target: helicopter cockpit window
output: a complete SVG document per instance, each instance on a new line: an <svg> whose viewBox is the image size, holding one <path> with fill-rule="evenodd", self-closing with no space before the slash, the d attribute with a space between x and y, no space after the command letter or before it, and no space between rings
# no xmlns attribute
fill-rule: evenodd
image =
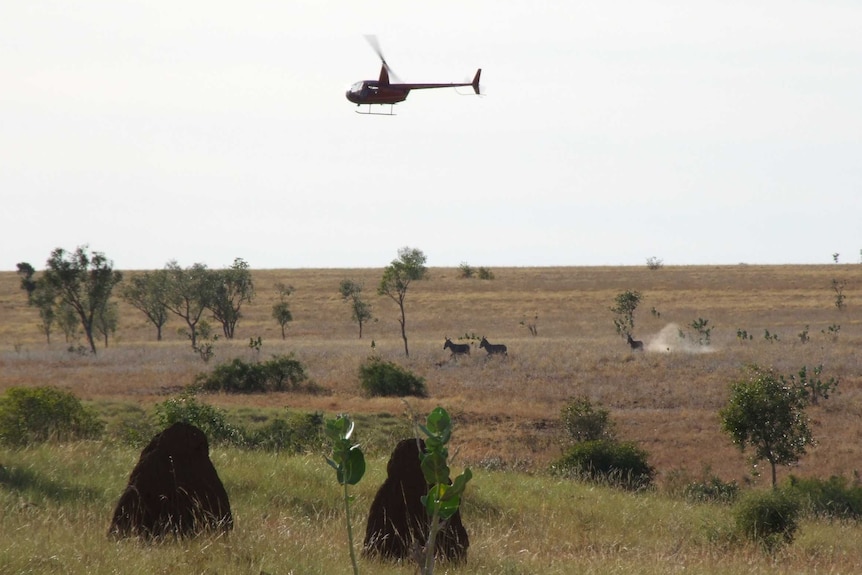
<svg viewBox="0 0 862 575"><path fill-rule="evenodd" d="M356 82L351 86L350 91L352 93L357 94L361 93L364 85L364 82Z"/></svg>

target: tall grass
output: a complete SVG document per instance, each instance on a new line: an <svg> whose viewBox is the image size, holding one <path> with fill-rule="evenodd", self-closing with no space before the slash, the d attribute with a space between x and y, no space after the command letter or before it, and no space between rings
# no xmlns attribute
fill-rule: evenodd
<svg viewBox="0 0 862 575"><path fill-rule="evenodd" d="M106 536L112 511L138 455L135 450L110 443L82 442L68 444L51 444L19 451L0 450L0 523L3 535L0 545L0 573L128 574L147 573L291 573L326 574L348 572L349 564L340 498L321 454L287 457L227 448L211 449L211 456L229 494L236 528L227 535L149 545L135 540L114 541ZM692 504L653 492L633 494L599 486L515 472L480 471L469 486L462 513L471 542L466 566L441 565L440 572L501 574L642 573L750 573L853 572L862 562L862 545L855 524L804 520L796 543L772 555L734 536L731 508L710 504ZM361 535L371 500L385 476L386 457L369 460L368 475L353 491L356 526ZM413 572L412 567L359 559L362 572L388 574Z"/></svg>

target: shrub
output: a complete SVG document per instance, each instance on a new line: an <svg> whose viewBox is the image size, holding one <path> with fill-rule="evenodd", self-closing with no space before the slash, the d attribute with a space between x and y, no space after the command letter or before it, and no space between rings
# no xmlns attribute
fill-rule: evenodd
<svg viewBox="0 0 862 575"><path fill-rule="evenodd" d="M93 411L83 406L73 394L51 387L19 388L12 387L6 390L5 394L0 400L0 441L7 444L19 446L51 440L71 440L101 437L105 425Z"/></svg>
<svg viewBox="0 0 862 575"><path fill-rule="evenodd" d="M695 481L687 484L684 489L683 493L686 500L693 502L704 502L731 503L735 501L739 494L739 485L734 481L724 482L719 478L713 475L709 477L705 477L700 481Z"/></svg>
<svg viewBox="0 0 862 575"><path fill-rule="evenodd" d="M415 375L409 371L391 362L385 361L377 357L371 357L366 361L359 368L360 385L365 392L372 396L408 396L427 397L427 392L424 379Z"/></svg>
<svg viewBox="0 0 862 575"><path fill-rule="evenodd" d="M750 492L738 503L735 512L736 528L741 535L754 542L763 545L767 550L772 551L783 543L791 544L798 528L798 519L800 508L799 502L786 492L774 489L767 492Z"/></svg>
<svg viewBox="0 0 862 575"><path fill-rule="evenodd" d="M849 485L846 477L833 476L826 480L815 478L798 478L791 476L783 489L795 497L809 514L825 518L848 519L858 520L862 515L862 486L856 485Z"/></svg>
<svg viewBox="0 0 862 575"><path fill-rule="evenodd" d="M215 407L200 402L191 394L184 394L155 405L156 417L162 429L166 428L177 422L184 422L192 425L202 430L211 442L232 444L240 446L245 445L246 441L242 430L228 423L225 412Z"/></svg>
<svg viewBox="0 0 862 575"><path fill-rule="evenodd" d="M553 470L559 473L590 481L608 484L632 490L642 489L650 486L656 471L647 463L647 453L632 443L604 439L578 443L569 448L561 459L553 464Z"/></svg>
<svg viewBox="0 0 862 575"><path fill-rule="evenodd" d="M238 358L231 361L217 365L212 372L199 374L196 378L196 385L207 391L220 391L228 393L260 393L274 391L298 390L307 377L303 365L291 356L275 356L265 363L247 363ZM309 383L309 389L315 389Z"/></svg>
<svg viewBox="0 0 862 575"><path fill-rule="evenodd" d="M252 435L248 442L251 446L268 451L282 451L292 453L299 453L315 451L322 447L323 415L319 412L305 413L288 414L287 419L277 418Z"/></svg>
<svg viewBox="0 0 862 575"><path fill-rule="evenodd" d="M568 434L569 438L576 442L591 441L603 439L612 439L613 435L612 429L613 425L609 418L608 410L593 407L589 399L585 397L581 397L571 400L561 411L561 416L564 428Z"/></svg>

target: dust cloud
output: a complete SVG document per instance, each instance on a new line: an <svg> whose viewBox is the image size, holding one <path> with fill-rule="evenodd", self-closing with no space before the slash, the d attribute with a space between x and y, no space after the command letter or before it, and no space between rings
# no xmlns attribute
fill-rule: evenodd
<svg viewBox="0 0 862 575"><path fill-rule="evenodd" d="M710 353L716 350L712 346L706 345L701 345L695 340L690 339L690 335L681 332L680 328L676 323L671 323L667 325L654 336L647 338L645 345L646 351L660 353L688 353L695 354Z"/></svg>

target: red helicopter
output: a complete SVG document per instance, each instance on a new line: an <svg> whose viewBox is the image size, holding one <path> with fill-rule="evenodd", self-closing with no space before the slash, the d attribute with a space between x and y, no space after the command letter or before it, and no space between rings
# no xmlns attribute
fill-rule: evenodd
<svg viewBox="0 0 862 575"><path fill-rule="evenodd" d="M382 63L379 79L355 82L346 93L346 98L351 102L360 105L368 105L367 113L356 109L357 113L376 115L392 115L392 105L404 101L412 90L438 88L472 87L476 95L480 94L479 82L481 73L481 68L477 70L472 82L454 83L390 83L390 72L394 78L398 79L386 62L375 36L366 36L366 39L375 51ZM390 105L389 114L372 112L370 106L374 104Z"/></svg>

